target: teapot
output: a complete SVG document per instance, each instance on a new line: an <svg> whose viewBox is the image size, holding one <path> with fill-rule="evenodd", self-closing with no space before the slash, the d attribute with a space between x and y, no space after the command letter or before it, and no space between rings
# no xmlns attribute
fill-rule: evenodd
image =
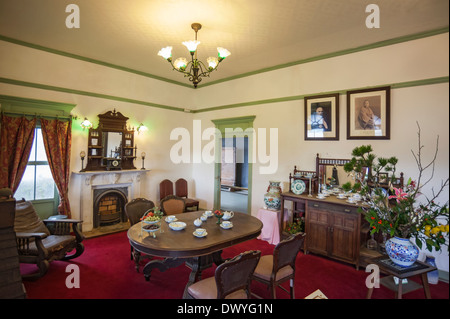
<svg viewBox="0 0 450 319"><path fill-rule="evenodd" d="M231 219L234 215L234 212L233 211L229 212L231 211L225 211L222 218L224 219L222 220L227 220Z"/></svg>
<svg viewBox="0 0 450 319"><path fill-rule="evenodd" d="M202 220L199 218L198 218L194 220L194 225L198 227L199 226L202 224Z"/></svg>

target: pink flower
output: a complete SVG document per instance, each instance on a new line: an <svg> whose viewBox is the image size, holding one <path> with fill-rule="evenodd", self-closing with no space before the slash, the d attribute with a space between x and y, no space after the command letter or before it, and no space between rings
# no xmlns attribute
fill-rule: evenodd
<svg viewBox="0 0 450 319"><path fill-rule="evenodd" d="M393 195L389 196L389 199L394 198L398 201L396 202L401 202L399 201L407 198L408 194L404 192L401 188L395 188L394 186L395 195Z"/></svg>

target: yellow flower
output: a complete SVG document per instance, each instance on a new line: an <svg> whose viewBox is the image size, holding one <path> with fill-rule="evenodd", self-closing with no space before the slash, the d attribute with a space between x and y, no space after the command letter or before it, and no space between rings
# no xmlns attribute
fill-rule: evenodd
<svg viewBox="0 0 450 319"><path fill-rule="evenodd" d="M426 232L427 231L431 230L431 225L426 225L425 228Z"/></svg>
<svg viewBox="0 0 450 319"><path fill-rule="evenodd" d="M445 225L439 225L439 228L441 232L445 232Z"/></svg>
<svg viewBox="0 0 450 319"><path fill-rule="evenodd" d="M448 234L449 230L449 225L447 225L449 224L445 225L445 232L447 232Z"/></svg>
<svg viewBox="0 0 450 319"><path fill-rule="evenodd" d="M433 234L437 234L440 230L440 228L438 227L434 227L431 229L431 233Z"/></svg>
<svg viewBox="0 0 450 319"><path fill-rule="evenodd" d="M429 231L425 231L424 234L428 237L430 237L430 232Z"/></svg>

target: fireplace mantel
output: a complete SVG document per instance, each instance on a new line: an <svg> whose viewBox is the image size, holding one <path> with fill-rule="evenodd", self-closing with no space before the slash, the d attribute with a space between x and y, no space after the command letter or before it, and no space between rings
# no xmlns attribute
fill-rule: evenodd
<svg viewBox="0 0 450 319"><path fill-rule="evenodd" d="M132 170L96 171L72 172L72 184L79 200L75 199L71 199L72 217L83 221L82 226L83 232L87 232L92 230L94 226L93 218L94 210L93 208L94 204L94 190L101 188L112 188L125 187L128 191L127 195L128 201L130 201L135 198L141 197L141 183L150 169L134 169Z"/></svg>

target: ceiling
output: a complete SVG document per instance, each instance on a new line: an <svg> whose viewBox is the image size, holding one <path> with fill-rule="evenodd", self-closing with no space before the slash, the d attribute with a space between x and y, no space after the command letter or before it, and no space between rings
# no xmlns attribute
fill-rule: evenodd
<svg viewBox="0 0 450 319"><path fill-rule="evenodd" d="M266 68L408 35L449 27L449 0L225 0L66 0L0 0L0 36L6 37L105 62L181 83L189 83L181 74L171 70L171 66L157 54L162 47L173 46L173 59L182 56L188 58L189 54L181 42L194 39L195 34L191 27L192 22L199 22L204 26L198 33L198 59L205 61L208 56L216 56L216 47L221 46L226 48L232 53L209 78L204 79L202 83L225 79ZM376 3L380 9L380 29L370 29L366 27L366 5ZM66 5L76 3L80 10L80 29L67 28L65 22L67 16Z"/></svg>

